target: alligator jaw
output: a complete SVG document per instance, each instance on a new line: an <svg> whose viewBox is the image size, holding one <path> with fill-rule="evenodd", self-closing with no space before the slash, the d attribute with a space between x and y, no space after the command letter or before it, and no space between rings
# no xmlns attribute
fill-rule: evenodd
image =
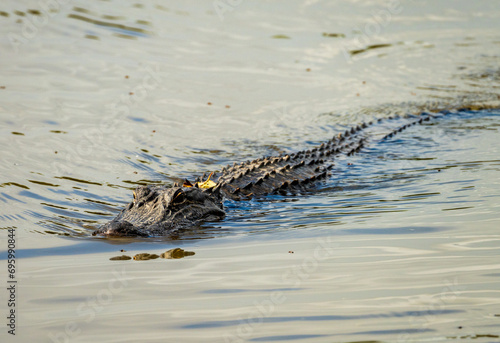
<svg viewBox="0 0 500 343"><path fill-rule="evenodd" d="M141 186L134 191L134 199L115 218L92 233L93 236L117 237L143 237L163 235L173 233L179 230L196 226L203 222L216 220L224 218L225 214L222 208L222 197L220 193L211 189L203 189L196 187Z"/></svg>

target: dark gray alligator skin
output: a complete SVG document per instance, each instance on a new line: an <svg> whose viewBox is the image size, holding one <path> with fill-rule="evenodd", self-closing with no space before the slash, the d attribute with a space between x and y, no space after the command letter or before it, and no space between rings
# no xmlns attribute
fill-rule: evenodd
<svg viewBox="0 0 500 343"><path fill-rule="evenodd" d="M313 149L278 156L262 158L235 164L211 175L211 180L215 183L209 188L200 187L200 182L207 179L207 173L195 182L186 182L182 185L178 184L171 186L139 186L134 192L134 199L118 216L95 231L92 235L103 236L153 236L167 234L198 225L204 222L223 219L225 215L223 200L230 199L238 201L273 194L285 194L311 189L316 182L329 176L329 172L334 165L336 157L349 156L359 151L372 142L387 139L413 125L429 120L434 115L423 113L417 116L391 117L355 126L337 135Z"/></svg>

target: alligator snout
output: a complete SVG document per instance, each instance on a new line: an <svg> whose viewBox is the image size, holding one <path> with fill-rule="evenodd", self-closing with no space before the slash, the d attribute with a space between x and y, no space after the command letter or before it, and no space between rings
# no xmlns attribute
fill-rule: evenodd
<svg viewBox="0 0 500 343"><path fill-rule="evenodd" d="M138 230L133 224L127 221L115 221L113 220L103 225L97 230L96 230L91 234L94 236L100 235L105 236L131 237L135 237L140 236L147 237L147 234Z"/></svg>

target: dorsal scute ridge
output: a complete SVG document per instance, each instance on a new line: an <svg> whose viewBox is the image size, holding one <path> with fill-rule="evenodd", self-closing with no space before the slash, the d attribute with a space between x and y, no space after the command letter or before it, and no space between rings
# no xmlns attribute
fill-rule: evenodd
<svg viewBox="0 0 500 343"><path fill-rule="evenodd" d="M333 167L335 157L339 155L350 156L359 152L371 141L386 140L416 124L429 120L433 116L430 114L425 114L418 116L392 116L377 119L352 126L335 135L329 140L315 147L292 153L283 153L277 156L266 156L262 158L231 165L222 168L219 178L215 181L219 189L230 198L237 200L272 193L285 188L289 191L306 189L316 180L324 179Z"/></svg>

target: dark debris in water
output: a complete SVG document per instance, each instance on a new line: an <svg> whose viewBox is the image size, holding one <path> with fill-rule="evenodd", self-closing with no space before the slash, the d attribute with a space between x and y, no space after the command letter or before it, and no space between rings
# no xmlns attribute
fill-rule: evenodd
<svg viewBox="0 0 500 343"><path fill-rule="evenodd" d="M119 256L112 257L109 259L113 261L118 260L130 260L131 258L131 257L126 255L123 255Z"/></svg>
<svg viewBox="0 0 500 343"><path fill-rule="evenodd" d="M290 37L284 34L277 34L275 35L274 35L270 38L277 39L290 39Z"/></svg>
<svg viewBox="0 0 500 343"><path fill-rule="evenodd" d="M190 251L186 251L180 248L176 248L165 251L165 252L160 254L160 255L152 253L140 253L133 256L133 260L137 261L141 261L152 260L160 258L167 259L180 259L189 256L195 255L195 252ZM132 257L125 255L118 256L112 257L109 259L113 261L122 260L131 260ZM125 252L125 250L121 249L120 252Z"/></svg>
<svg viewBox="0 0 500 343"><path fill-rule="evenodd" d="M156 254L144 253L139 253L141 254L137 254L132 258L137 261L150 260L159 258L160 256Z"/></svg>
<svg viewBox="0 0 500 343"><path fill-rule="evenodd" d="M489 338L500 338L500 336L499 335L489 334L471 334L473 335L454 336L450 336L446 338L449 339L465 339L470 340L470 339Z"/></svg>
<svg viewBox="0 0 500 343"><path fill-rule="evenodd" d="M351 50L350 53L351 55L355 55L363 53L368 51L371 50L390 47L393 45L391 44L372 44L374 45L370 45L365 48L361 49Z"/></svg>
<svg viewBox="0 0 500 343"><path fill-rule="evenodd" d="M195 252L190 251L186 251L180 248L175 248L169 250L164 253L163 253L159 256L166 259L179 259L184 257L189 256L195 255Z"/></svg>
<svg viewBox="0 0 500 343"><path fill-rule="evenodd" d="M323 32L322 35L324 37L341 38L345 38L346 36L345 34L341 33L331 33Z"/></svg>

